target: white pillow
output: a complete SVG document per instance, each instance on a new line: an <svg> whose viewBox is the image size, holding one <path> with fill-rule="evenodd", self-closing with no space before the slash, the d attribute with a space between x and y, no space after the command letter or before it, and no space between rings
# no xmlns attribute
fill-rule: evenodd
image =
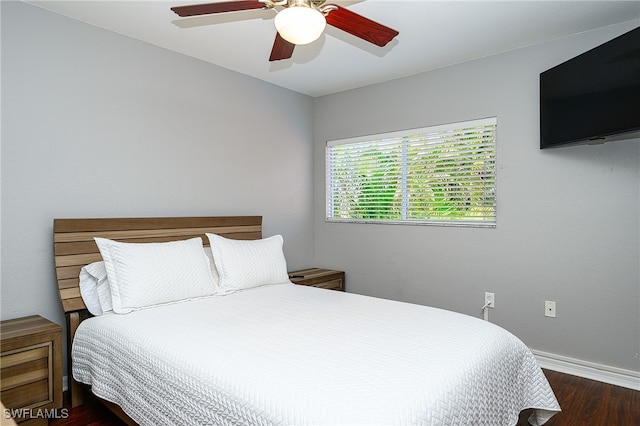
<svg viewBox="0 0 640 426"><path fill-rule="evenodd" d="M98 299L99 307L93 309L102 313L94 313L85 300L85 304L90 312L94 315L100 315L106 313L113 312L111 297L110 286L104 261L98 261L87 265L81 269L80 276L80 290L84 301L83 286L85 292L96 292Z"/></svg>
<svg viewBox="0 0 640 426"><path fill-rule="evenodd" d="M214 282L215 287L217 288L219 283L219 275L213 258L213 254L210 247L208 246L204 246L204 251L208 258L212 275Z"/></svg>
<svg viewBox="0 0 640 426"><path fill-rule="evenodd" d="M228 239L218 235L207 233L216 267L219 275L219 292L224 294L263 285L284 283L289 282L285 257L283 251L283 236L277 235L259 240L240 240Z"/></svg>
<svg viewBox="0 0 640 426"><path fill-rule="evenodd" d="M147 307L208 296L214 294L215 288L207 256L204 252L201 237L186 240L158 243L124 243L102 238L94 238L104 260L109 282L114 313L122 314Z"/></svg>
<svg viewBox="0 0 640 426"><path fill-rule="evenodd" d="M92 315L97 316L102 315L103 313L98 292L99 271L96 270L101 268L96 266L98 263L102 263L102 269L104 272L104 278L106 281L106 271L104 268L104 262L95 262L81 268L79 275L79 287L82 298L86 307Z"/></svg>

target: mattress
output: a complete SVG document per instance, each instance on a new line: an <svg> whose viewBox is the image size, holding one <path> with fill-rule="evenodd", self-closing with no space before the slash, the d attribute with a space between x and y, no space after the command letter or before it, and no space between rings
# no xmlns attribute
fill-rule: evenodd
<svg viewBox="0 0 640 426"><path fill-rule="evenodd" d="M440 309L346 293L288 284L258 287L241 292L141 310L124 315L109 314L84 320L76 332L72 350L74 379L89 385L97 396L119 405L134 420L141 425L395 425L412 424L435 425L516 425L521 409L535 408L529 422L541 425L560 409L555 396L531 352L519 339L496 325L472 317Z"/></svg>

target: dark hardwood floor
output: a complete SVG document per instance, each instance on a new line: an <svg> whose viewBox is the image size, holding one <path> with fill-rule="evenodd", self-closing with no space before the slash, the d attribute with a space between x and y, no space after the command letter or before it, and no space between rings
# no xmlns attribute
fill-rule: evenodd
<svg viewBox="0 0 640 426"><path fill-rule="evenodd" d="M640 425L640 392L631 389L582 378L549 370L543 370L558 400L562 410L549 420L545 425L552 426L624 426ZM521 416L521 424L526 425L526 418L527 410Z"/></svg>
<svg viewBox="0 0 640 426"><path fill-rule="evenodd" d="M126 424L122 421L97 399L85 392L84 404L75 408L71 408L67 393L65 391L64 408L68 409L69 416L64 419L55 419L49 421L49 426L123 426Z"/></svg>
<svg viewBox="0 0 640 426"><path fill-rule="evenodd" d="M554 416L546 425L551 426L629 426L640 425L640 391L633 390L600 382L548 370L544 370L563 411ZM50 421L49 426L121 426L125 424L113 414L97 400L87 397L84 405L73 409L66 405L70 414L67 419L58 419ZM527 420L530 410L525 410L520 417L519 425L528 425Z"/></svg>

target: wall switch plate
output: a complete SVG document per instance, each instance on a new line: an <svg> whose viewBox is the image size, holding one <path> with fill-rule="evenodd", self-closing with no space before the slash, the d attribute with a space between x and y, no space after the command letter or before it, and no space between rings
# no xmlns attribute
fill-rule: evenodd
<svg viewBox="0 0 640 426"><path fill-rule="evenodd" d="M556 302L554 301L545 301L545 316L548 317L556 317Z"/></svg>
<svg viewBox="0 0 640 426"><path fill-rule="evenodd" d="M485 305L490 308L495 308L495 297L494 293L486 292L485 293Z"/></svg>

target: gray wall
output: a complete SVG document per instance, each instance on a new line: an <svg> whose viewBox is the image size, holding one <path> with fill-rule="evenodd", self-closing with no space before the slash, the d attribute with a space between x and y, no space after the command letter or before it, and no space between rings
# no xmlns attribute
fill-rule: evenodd
<svg viewBox="0 0 640 426"><path fill-rule="evenodd" d="M539 73L637 26L637 21L619 25L489 57L389 82L316 99L314 116L315 248L317 265L346 270L347 291L441 307L480 317L485 291L495 292L496 308L490 311L490 320L512 331L533 349L629 370L640 371L640 265L640 144L638 140L540 151L538 123L538 79ZM391 225L334 224L325 222L324 146L326 140L488 117L498 116L497 166L497 229L472 229ZM544 300L557 301L557 317L553 319L544 316Z"/></svg>
<svg viewBox="0 0 640 426"><path fill-rule="evenodd" d="M2 2L2 182L1 319L38 314L63 325L64 319L58 297L53 264L52 222L55 217L110 217L212 215L263 215L264 235L283 234L285 241L285 252L290 268L306 267L312 264L312 119L313 99L227 70L54 14L22 2ZM276 117L268 115L268 111L288 111Z"/></svg>

